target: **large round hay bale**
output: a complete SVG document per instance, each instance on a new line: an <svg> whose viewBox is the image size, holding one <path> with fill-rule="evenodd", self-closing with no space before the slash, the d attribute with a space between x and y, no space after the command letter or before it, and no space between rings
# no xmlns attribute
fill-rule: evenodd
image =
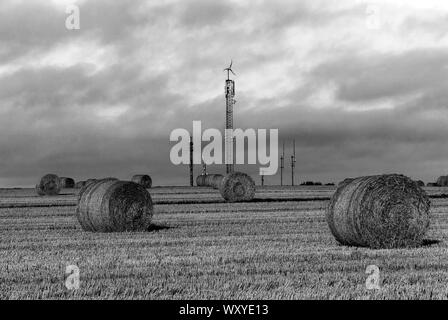
<svg viewBox="0 0 448 320"><path fill-rule="evenodd" d="M148 175L135 175L132 177L132 181L139 184L145 188L151 188L152 184L152 180L150 176Z"/></svg>
<svg viewBox="0 0 448 320"><path fill-rule="evenodd" d="M391 174L356 178L351 181L347 180L339 185L328 206L326 213L326 218L332 233L338 242L344 245L368 247L373 248L389 248L412 247L422 244L423 238L429 227L430 219L429 213L430 203L428 196L414 181L402 175Z"/></svg>
<svg viewBox="0 0 448 320"><path fill-rule="evenodd" d="M201 175L197 177L196 180L196 185L199 187L204 187L205 185L205 181L206 175Z"/></svg>
<svg viewBox="0 0 448 320"><path fill-rule="evenodd" d="M61 184L61 188L74 188L75 184L75 183L74 179L66 177L61 177L60 180Z"/></svg>
<svg viewBox="0 0 448 320"><path fill-rule="evenodd" d="M133 182L104 179L87 185L79 196L76 214L79 222L83 230L95 232L114 232L137 231L147 231L150 225L153 213L153 205L151 197L148 191L142 186Z"/></svg>
<svg viewBox="0 0 448 320"><path fill-rule="evenodd" d="M60 180L58 176L54 174L47 174L41 178L39 182L36 186L36 190L37 194L42 196L45 195L58 195L61 189L61 184Z"/></svg>
<svg viewBox="0 0 448 320"><path fill-rule="evenodd" d="M111 181L118 181L118 179L114 178L106 178L102 179L88 179L80 189L79 193L78 194L78 202L84 192L88 189L89 186L94 184L100 181L106 181L104 180Z"/></svg>
<svg viewBox="0 0 448 320"><path fill-rule="evenodd" d="M234 202L249 201L253 199L255 195L255 183L251 177L244 173L238 172L234 172L224 177L221 183L220 187L220 191L223 198L228 202Z"/></svg>
<svg viewBox="0 0 448 320"><path fill-rule="evenodd" d="M93 183L91 182L95 182L99 179L95 179L91 178L92 179L88 179L86 180L86 184Z"/></svg>
<svg viewBox="0 0 448 320"><path fill-rule="evenodd" d="M350 182L354 180L353 178L345 178L344 180L338 183L338 187L342 185Z"/></svg>
<svg viewBox="0 0 448 320"><path fill-rule="evenodd" d="M441 176L437 179L436 184L439 186L448 186L448 176Z"/></svg>

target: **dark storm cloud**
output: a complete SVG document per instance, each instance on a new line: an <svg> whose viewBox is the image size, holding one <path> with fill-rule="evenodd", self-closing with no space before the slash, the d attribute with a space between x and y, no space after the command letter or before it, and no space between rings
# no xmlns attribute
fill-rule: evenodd
<svg viewBox="0 0 448 320"><path fill-rule="evenodd" d="M81 21L81 28L77 33L66 29L65 22L68 16L64 7L56 7L48 1L33 1L13 2L5 7L0 17L0 43L4 51L0 51L0 61L5 62L27 55L37 55L43 51L48 50L62 43L69 42L84 37L93 37L106 44L117 41L127 41L129 36L137 25L145 20L144 12L139 9L144 1L134 0L109 1L105 0L88 1L80 5Z"/></svg>
<svg viewBox="0 0 448 320"><path fill-rule="evenodd" d="M234 11L234 7L237 6L227 2L214 2L206 0L196 0L192 1L184 1L181 5L179 18L181 24L187 27L196 28L203 28L209 26L216 26L220 25L226 21Z"/></svg>
<svg viewBox="0 0 448 320"><path fill-rule="evenodd" d="M202 0L170 2L100 0L81 2L81 30L72 33L65 29L65 11L47 1L24 1L6 6L0 22L0 93L0 179L11 184L32 185L41 174L53 172L78 178L113 176L125 179L138 172L150 172L156 184L187 184L188 168L169 164L169 133L178 127L191 130L192 120L202 120L204 128L224 127L223 66L234 57L237 74L237 103L235 109L235 125L244 128L279 128L281 140L287 141L287 166L291 150L291 140L296 139L298 154L298 176L300 180L336 181L347 176L396 171L428 180L444 170L448 156L446 102L448 97L446 92L448 56L443 46L431 47L426 44L389 51L382 38L377 43L383 50L367 50L361 39L380 35L359 30L366 9L356 1L343 5L321 5L316 2L279 1L239 2ZM56 49L69 45L77 47L89 46L88 54L106 51L97 57L87 59L74 55L70 64L41 62L41 57ZM414 30L434 34L440 24L427 24L425 20L404 19L402 33L412 24ZM311 98L329 85L335 89L335 96L323 106ZM362 108L383 101L389 101L391 108ZM240 168L256 176L258 165ZM11 61L18 63L11 71L2 73L2 67L8 68ZM278 183L278 177L267 179L268 183ZM283 80L288 86L277 86Z"/></svg>
<svg viewBox="0 0 448 320"><path fill-rule="evenodd" d="M424 93L444 86L448 79L448 49L440 49L429 48L410 51L398 54L379 54L363 56L348 56L319 66L314 72L315 76L322 80L337 83L338 98L349 101L358 102L387 98L392 98L415 93Z"/></svg>

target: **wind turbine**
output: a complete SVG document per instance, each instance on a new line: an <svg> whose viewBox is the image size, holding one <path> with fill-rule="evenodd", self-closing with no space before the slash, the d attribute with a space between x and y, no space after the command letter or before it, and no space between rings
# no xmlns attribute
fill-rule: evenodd
<svg viewBox="0 0 448 320"><path fill-rule="evenodd" d="M233 71L232 68L233 64L233 60L231 60L231 63L229 67L224 69L224 71L227 71L228 79L226 80L230 80L230 71L233 75L237 76L236 75Z"/></svg>

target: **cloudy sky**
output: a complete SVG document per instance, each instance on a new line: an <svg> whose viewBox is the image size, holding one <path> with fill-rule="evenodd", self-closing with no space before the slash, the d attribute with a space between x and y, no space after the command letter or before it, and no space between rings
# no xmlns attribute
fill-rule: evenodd
<svg viewBox="0 0 448 320"><path fill-rule="evenodd" d="M235 128L279 128L280 139L287 142L288 165L292 138L297 142L297 180L338 181L345 177L381 173L397 172L430 182L448 170L448 1L444 0L344 0L240 1L180 0L166 1L144 0L0 0L0 186L31 186L44 174L50 172L79 179L109 176L125 179L136 173L150 173L156 185L188 184L188 167L170 164L170 132L178 127L191 130L192 120L202 120L205 127L224 128L224 68L233 58L237 91L235 111ZM80 7L80 30L68 30L66 7L74 3ZM256 177L258 166L242 168ZM267 179L268 183L279 183L279 175Z"/></svg>

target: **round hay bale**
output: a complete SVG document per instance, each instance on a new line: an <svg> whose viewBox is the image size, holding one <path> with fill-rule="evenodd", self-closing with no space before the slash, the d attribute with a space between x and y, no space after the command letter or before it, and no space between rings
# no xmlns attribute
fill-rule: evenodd
<svg viewBox="0 0 448 320"><path fill-rule="evenodd" d="M424 187L425 185L425 184L422 180L419 180L417 181L416 182L419 187Z"/></svg>
<svg viewBox="0 0 448 320"><path fill-rule="evenodd" d="M205 180L205 185L208 187L212 187L213 185L213 180L215 175L213 174L208 174L210 175L206 175Z"/></svg>
<svg viewBox="0 0 448 320"><path fill-rule="evenodd" d="M37 194L42 196L45 195L58 195L61 189L61 184L60 180L58 176L54 174L47 174L41 178L39 183L36 186L36 190Z"/></svg>
<svg viewBox="0 0 448 320"><path fill-rule="evenodd" d="M238 172L234 172L224 177L220 185L220 191L223 198L228 202L234 202L249 201L253 199L255 195L255 184L252 178L246 174Z"/></svg>
<svg viewBox="0 0 448 320"><path fill-rule="evenodd" d="M439 186L448 186L448 176L441 176L437 179L436 184Z"/></svg>
<svg viewBox="0 0 448 320"><path fill-rule="evenodd" d="M196 185L199 187L204 187L205 185L205 179L206 175L201 175L197 177L196 180Z"/></svg>
<svg viewBox="0 0 448 320"><path fill-rule="evenodd" d="M347 178L342 181L338 183L338 187L344 184L350 183L350 182L354 180L354 178Z"/></svg>
<svg viewBox="0 0 448 320"><path fill-rule="evenodd" d="M137 231L147 231L150 225L153 213L153 205L151 197L148 191L142 186L133 182L104 179L87 185L84 189L79 198L76 213L79 222L83 230L95 232L114 232Z"/></svg>
<svg viewBox="0 0 448 320"><path fill-rule="evenodd" d="M135 175L132 177L132 181L139 184L145 188L151 188L152 184L152 180L150 176L148 175Z"/></svg>
<svg viewBox="0 0 448 320"><path fill-rule="evenodd" d="M337 241L343 245L377 248L389 248L414 247L422 244L423 238L429 227L430 221L429 211L430 203L428 196L414 181L402 175L391 174L393 175L383 175L362 177L341 183L332 198L327 208L326 217L331 231Z"/></svg>
<svg viewBox="0 0 448 320"><path fill-rule="evenodd" d="M74 188L75 184L75 183L74 179L66 177L62 177L60 178L61 184L61 188Z"/></svg>
<svg viewBox="0 0 448 320"><path fill-rule="evenodd" d="M114 178L106 178L102 179L88 179L81 188L78 194L78 202L84 192L86 191L89 186L96 183L100 181L106 181L104 180L111 181L118 181L118 179Z"/></svg>
<svg viewBox="0 0 448 320"><path fill-rule="evenodd" d="M98 180L96 179L87 179L86 182L86 184L93 183L91 182L95 182Z"/></svg>
<svg viewBox="0 0 448 320"><path fill-rule="evenodd" d="M224 176L220 174L215 174L212 179L211 186L215 189L220 189L221 184L224 178Z"/></svg>
<svg viewBox="0 0 448 320"><path fill-rule="evenodd" d="M78 181L77 183L76 181L74 188L76 189L80 189L85 186L86 182L87 181Z"/></svg>

